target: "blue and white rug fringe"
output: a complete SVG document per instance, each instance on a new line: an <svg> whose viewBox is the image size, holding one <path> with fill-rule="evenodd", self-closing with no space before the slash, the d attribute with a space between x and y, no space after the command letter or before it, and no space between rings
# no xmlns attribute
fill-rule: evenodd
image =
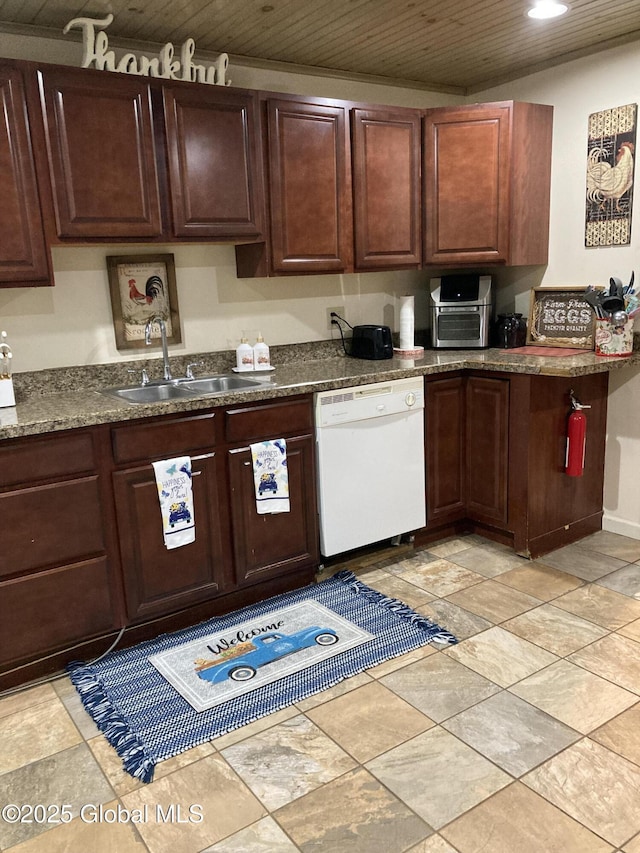
<svg viewBox="0 0 640 853"><path fill-rule="evenodd" d="M336 685L351 676L431 642L448 645L457 643L455 636L415 611L400 600L386 596L363 583L349 570L341 570L329 579L210 620L172 634L166 634L133 647L114 651L96 663L71 662L67 669L87 711L121 758L128 773L146 783L151 782L157 763L250 723ZM196 713L146 659L149 654L190 641L207 633L223 630L230 625L306 596L315 597L347 618L374 632L384 629L378 624L385 613L395 617L394 625L389 628L392 638L377 637L365 650L350 650L204 712ZM332 602L336 587L349 589L354 597L346 602Z"/></svg>

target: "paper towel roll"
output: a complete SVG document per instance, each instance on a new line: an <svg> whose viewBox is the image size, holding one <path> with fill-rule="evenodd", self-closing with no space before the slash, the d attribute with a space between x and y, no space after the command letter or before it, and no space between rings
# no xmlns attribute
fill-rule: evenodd
<svg viewBox="0 0 640 853"><path fill-rule="evenodd" d="M399 344L400 350L411 350L414 346L414 296L400 296Z"/></svg>

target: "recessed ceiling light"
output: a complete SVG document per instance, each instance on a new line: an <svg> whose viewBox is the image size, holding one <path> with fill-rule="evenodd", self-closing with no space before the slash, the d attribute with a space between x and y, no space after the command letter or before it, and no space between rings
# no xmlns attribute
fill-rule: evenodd
<svg viewBox="0 0 640 853"><path fill-rule="evenodd" d="M569 5L555 0L538 0L533 7L528 10L527 15L532 18L539 19L548 19L557 17L566 13L569 9Z"/></svg>

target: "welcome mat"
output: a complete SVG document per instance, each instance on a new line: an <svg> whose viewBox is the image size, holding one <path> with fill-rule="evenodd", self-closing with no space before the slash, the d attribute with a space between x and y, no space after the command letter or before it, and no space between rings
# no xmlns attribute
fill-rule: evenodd
<svg viewBox="0 0 640 853"><path fill-rule="evenodd" d="M123 760L124 770L145 782L152 781L155 764L326 689L355 674L431 642L454 644L457 638L399 601L372 589L346 570L329 579L202 623L111 654L93 664L71 663L67 669L88 713Z"/></svg>

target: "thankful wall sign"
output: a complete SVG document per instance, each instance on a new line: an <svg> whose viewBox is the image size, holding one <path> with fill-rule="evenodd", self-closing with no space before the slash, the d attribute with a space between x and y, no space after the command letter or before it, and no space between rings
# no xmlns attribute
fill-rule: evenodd
<svg viewBox="0 0 640 853"><path fill-rule="evenodd" d="M115 17L109 13L104 19L76 18L68 22L63 31L65 35L73 28L81 28L83 36L83 48L82 67L94 66L97 70L105 70L142 76L150 76L174 80L197 82L225 86L230 84L226 81L226 73L229 63L228 54L223 53L210 65L205 66L192 62L195 51L195 41L190 37L183 43L177 55L172 43L166 43L155 57L126 53L117 60L114 51L109 49L108 36L103 30L110 25Z"/></svg>

